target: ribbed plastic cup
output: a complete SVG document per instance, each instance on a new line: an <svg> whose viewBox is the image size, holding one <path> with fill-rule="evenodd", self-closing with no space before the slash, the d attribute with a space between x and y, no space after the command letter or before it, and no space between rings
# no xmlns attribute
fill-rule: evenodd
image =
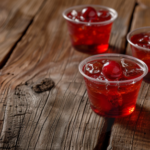
<svg viewBox="0 0 150 150"><path fill-rule="evenodd" d="M106 52L108 48L109 44L108 44L111 31L112 25L114 21L117 17L118 15L116 11L114 9L107 7L99 5L80 5L78 6L70 7L63 12L63 17L66 19L68 27L70 37L72 45L75 49L81 52L91 54L98 54ZM77 19L74 20L69 18L67 15L70 12L74 10L75 12L80 11L84 8L88 7L88 6L92 7L96 10L98 11L101 10L105 10L110 12L111 16L112 16L110 20L98 22L84 22Z"/></svg>
<svg viewBox="0 0 150 150"><path fill-rule="evenodd" d="M131 47L132 53L133 56L140 59L146 63L148 67L148 73L144 78L143 80L148 83L150 83L150 49L148 48L142 47L137 45L133 43L132 44L131 38L132 36L140 33L149 33L150 35L150 27L141 27L143 28L138 28L128 33L127 38L128 42L129 42Z"/></svg>
<svg viewBox="0 0 150 150"><path fill-rule="evenodd" d="M135 108L138 95L141 85L143 78L147 73L148 72L148 68L146 64L142 61L134 57L126 55L118 54L99 54L101 55L97 55L89 57L82 61L79 65L79 70L81 74L82 74L84 78L91 107L93 111L99 115L106 117L115 117L115 118L127 116L133 112ZM89 76L84 73L84 68L87 63L92 61L101 60L119 60L131 62L135 63L143 70L143 74L139 76L132 79L119 81L106 81L93 78Z"/></svg>

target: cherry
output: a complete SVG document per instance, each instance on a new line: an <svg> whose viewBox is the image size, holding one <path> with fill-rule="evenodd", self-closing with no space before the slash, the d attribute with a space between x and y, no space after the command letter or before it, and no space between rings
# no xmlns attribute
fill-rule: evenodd
<svg viewBox="0 0 150 150"><path fill-rule="evenodd" d="M119 63L118 63L115 61L109 61L105 63L102 68L102 72L106 78L110 79L114 79L119 78L122 76L122 68Z"/></svg>
<svg viewBox="0 0 150 150"><path fill-rule="evenodd" d="M92 21L97 19L97 13L95 9L91 7L87 7L81 10L83 11L81 12L82 16L83 17L87 20L85 21L91 21L92 19Z"/></svg>

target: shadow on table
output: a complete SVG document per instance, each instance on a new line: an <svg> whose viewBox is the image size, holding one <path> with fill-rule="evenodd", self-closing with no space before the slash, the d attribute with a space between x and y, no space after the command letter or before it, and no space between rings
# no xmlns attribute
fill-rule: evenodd
<svg viewBox="0 0 150 150"><path fill-rule="evenodd" d="M124 54L125 53L125 49L118 48L113 46L109 45L109 47L107 51L107 53L113 53Z"/></svg>
<svg viewBox="0 0 150 150"><path fill-rule="evenodd" d="M136 134L136 137L139 136L139 140L142 135L146 137L148 139L150 139L150 132L149 128L150 124L150 110L145 108L146 107L141 107L138 105L136 105L136 108L134 112L130 115L126 117L116 119L112 118L105 118L105 126L108 126L104 129L105 133L103 132L98 139L96 147L92 150L106 150L109 144L110 137L113 130L113 124L115 123L119 124L120 132L122 128L126 132L128 132L128 130L139 133L140 134ZM116 131L116 126L115 129ZM105 139L104 137L105 135ZM119 133L118 134L119 136Z"/></svg>
<svg viewBox="0 0 150 150"><path fill-rule="evenodd" d="M150 110L144 107L139 106L141 105L136 105L136 108L134 112L130 115L126 117L118 119L115 120L115 122L119 124L128 130L136 130L140 132L142 132L144 128L145 129L149 129L150 121ZM150 135L149 136L150 138Z"/></svg>
<svg viewBox="0 0 150 150"><path fill-rule="evenodd" d="M113 118L105 118L105 122L104 127L101 134L99 135L97 143L94 149L92 150L106 150L109 143L110 136L111 132L111 129L115 119Z"/></svg>

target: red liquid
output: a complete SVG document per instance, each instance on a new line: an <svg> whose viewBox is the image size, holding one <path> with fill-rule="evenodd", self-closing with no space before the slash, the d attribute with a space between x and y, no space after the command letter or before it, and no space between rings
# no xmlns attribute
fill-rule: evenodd
<svg viewBox="0 0 150 150"><path fill-rule="evenodd" d="M122 83L118 84L114 83L107 84L107 82L101 83L103 82L99 82L88 80L90 79L85 78L85 81L89 98L91 107L94 112L100 115L107 117L122 117L130 114L134 111L139 90L141 85L142 79L141 80L134 83L130 82L131 83ZM84 73L89 76L96 79L99 79L99 81L121 81L126 80L133 79L143 74L143 70L135 63L125 60L121 61L103 60L95 60L97 61L92 61L86 64L83 68ZM107 76L108 73L110 73L110 76Z"/></svg>
<svg viewBox="0 0 150 150"><path fill-rule="evenodd" d="M149 50L144 50L140 48L137 48L131 45L132 53L133 56L138 58L145 62L147 64L148 68L148 73L144 78L145 81L149 83L150 83L150 37L150 33L138 33L140 34L136 34L131 37L131 42L138 45L138 46L149 49Z"/></svg>
<svg viewBox="0 0 150 150"><path fill-rule="evenodd" d="M106 21L111 19L112 17L109 11L105 10L101 10L97 11L93 8L91 7L87 7L78 12L74 10L70 12L67 14L68 18L69 18L75 21L76 22L67 21L72 44L75 49L81 52L92 54L96 54L103 53L108 49L108 43L112 26L112 22L108 24L102 25L103 24L87 25L87 23L98 22L96 23ZM83 22L86 22L86 24L83 24Z"/></svg>

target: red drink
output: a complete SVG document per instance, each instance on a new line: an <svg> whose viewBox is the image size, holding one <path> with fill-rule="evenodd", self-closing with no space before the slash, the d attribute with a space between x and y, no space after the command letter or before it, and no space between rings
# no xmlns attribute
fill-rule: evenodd
<svg viewBox="0 0 150 150"><path fill-rule="evenodd" d="M127 37L130 44L131 45L132 53L133 56L138 58L145 62L147 64L148 68L148 74L144 77L144 81L148 82L149 84L150 82L150 27L142 27L144 28L140 28L133 31L128 34L128 37Z"/></svg>
<svg viewBox="0 0 150 150"><path fill-rule="evenodd" d="M86 6L78 6L70 8L63 13L63 15L67 21L69 32L72 44L75 49L82 52L92 54L96 54L105 52L108 48L108 43L112 26L113 21L116 19L117 15L117 13L112 9L106 7L100 6L92 5L92 7Z"/></svg>
<svg viewBox="0 0 150 150"><path fill-rule="evenodd" d="M134 111L135 107L143 76L147 73L147 67L145 63L137 59L130 56L121 55L113 54L106 54L104 55L99 55L91 57L88 58L81 62L79 69L82 74L84 77L90 102L91 107L94 112L100 115L107 117L122 117L130 114Z"/></svg>

